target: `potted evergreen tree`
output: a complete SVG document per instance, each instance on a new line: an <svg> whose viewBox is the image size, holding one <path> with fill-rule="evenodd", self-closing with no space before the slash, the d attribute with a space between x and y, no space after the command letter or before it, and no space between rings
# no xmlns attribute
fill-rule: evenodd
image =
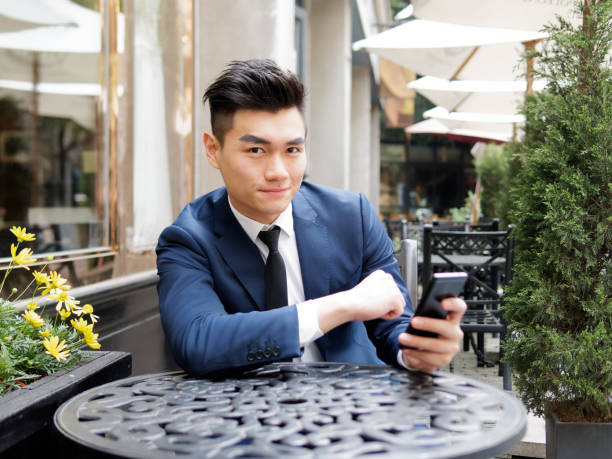
<svg viewBox="0 0 612 459"><path fill-rule="evenodd" d="M512 196L514 201L513 222L516 226L516 259L514 277L507 296L506 311L510 332L505 344L506 358L513 367L517 389L528 409L547 418L547 457L609 457L612 449L612 121L612 73L611 66L612 18L612 0L583 0L577 5L584 17L581 27L573 27L561 18L547 29L550 37L542 51L535 53L535 75L549 81L546 92L526 98L523 111L526 116L525 136L520 145L519 159L522 167L513 183Z"/></svg>

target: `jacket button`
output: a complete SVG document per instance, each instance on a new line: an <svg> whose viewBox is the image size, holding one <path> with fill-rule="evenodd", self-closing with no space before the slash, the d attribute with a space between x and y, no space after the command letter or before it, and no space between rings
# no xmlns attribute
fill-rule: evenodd
<svg viewBox="0 0 612 459"><path fill-rule="evenodd" d="M262 350L258 350L255 355L258 360L264 359L263 358L263 352Z"/></svg>
<svg viewBox="0 0 612 459"><path fill-rule="evenodd" d="M268 348L267 347L264 351L264 357L267 359L271 357L272 355L272 351Z"/></svg>
<svg viewBox="0 0 612 459"><path fill-rule="evenodd" d="M274 347L273 351L273 355L275 356L279 356L281 352L281 351L280 347L276 346L277 347Z"/></svg>
<svg viewBox="0 0 612 459"><path fill-rule="evenodd" d="M255 354L251 352L250 351L247 355L247 360L249 361L253 361L255 358Z"/></svg>

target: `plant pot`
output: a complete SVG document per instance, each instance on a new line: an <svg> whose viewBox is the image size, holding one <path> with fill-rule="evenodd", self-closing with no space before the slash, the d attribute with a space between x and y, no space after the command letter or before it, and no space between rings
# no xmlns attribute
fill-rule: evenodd
<svg viewBox="0 0 612 459"><path fill-rule="evenodd" d="M546 459L573 459L577 458L594 459L609 459L612 449L612 423L592 423L564 422L560 421L554 413L547 413L545 420L546 436Z"/></svg>
<svg viewBox="0 0 612 459"><path fill-rule="evenodd" d="M131 372L131 354L123 352L88 351L85 358L73 369L60 371L35 381L21 389L12 392L0 398L0 452L10 457L34 457L34 454L48 454L54 450L53 417L56 410L64 401L85 390L114 380L129 376Z"/></svg>

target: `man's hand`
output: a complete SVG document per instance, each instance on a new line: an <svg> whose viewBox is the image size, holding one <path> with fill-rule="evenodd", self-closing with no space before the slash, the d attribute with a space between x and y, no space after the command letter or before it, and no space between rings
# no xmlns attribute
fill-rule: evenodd
<svg viewBox="0 0 612 459"><path fill-rule="evenodd" d="M459 351L463 333L460 327L461 320L467 308L466 303L460 298L446 298L441 303L442 307L449 312L445 319L434 319L426 317L416 316L411 319L412 328L438 333L438 338L423 337L405 333L399 334L399 343L416 349L402 349L402 358L406 366L429 373L450 363L453 358Z"/></svg>
<svg viewBox="0 0 612 459"><path fill-rule="evenodd" d="M364 279L357 285L347 292L348 296L348 305L351 316L350 321L366 321L379 318L388 319L392 319L400 316L403 312L405 305L405 300L393 278L392 275L381 270L376 270Z"/></svg>
<svg viewBox="0 0 612 459"><path fill-rule="evenodd" d="M365 321L379 318L390 319L400 316L403 312L405 304L405 300L392 276L381 270L377 270L368 276L352 289L316 299L311 301L316 302L319 327L323 334L344 323L352 321Z"/></svg>

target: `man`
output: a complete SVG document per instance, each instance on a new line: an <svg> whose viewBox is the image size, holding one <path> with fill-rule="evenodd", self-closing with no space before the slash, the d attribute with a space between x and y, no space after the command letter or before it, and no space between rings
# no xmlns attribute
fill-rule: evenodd
<svg viewBox="0 0 612 459"><path fill-rule="evenodd" d="M446 321L419 317L412 321L413 327L438 333L438 339L404 334L413 310L392 252L393 246L369 201L360 195L303 182L306 165L305 139L306 129L303 113L303 86L297 77L268 60L234 61L207 90L203 98L210 103L212 131L203 134L208 162L221 172L225 186L190 202L171 226L162 231L157 249L158 287L162 323L178 364L194 375L209 375L236 370L240 371L274 361L300 358L305 361L335 361L373 364L382 362L430 372L448 363L458 351L462 334L459 324L466 307L461 299L445 299L442 304L449 313ZM412 347L400 351L399 343Z"/></svg>

